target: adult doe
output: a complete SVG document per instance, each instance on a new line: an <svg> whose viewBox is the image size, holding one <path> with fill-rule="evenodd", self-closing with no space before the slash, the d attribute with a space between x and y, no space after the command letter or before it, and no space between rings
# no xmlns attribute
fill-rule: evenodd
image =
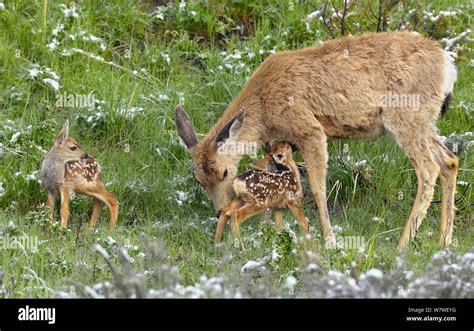
<svg viewBox="0 0 474 331"><path fill-rule="evenodd" d="M69 217L69 204L70 194L74 192L92 196L94 197L94 205L89 224L93 228L98 220L102 203L103 202L110 208L110 215L109 228L115 229L118 213L118 204L115 196L106 189L100 178L100 167L96 160L91 156L83 151L76 141L69 136L69 123L67 119L65 124L56 138L51 148L46 154L42 163L40 174L40 180L47 190L47 198L46 205L50 210L50 215L52 219L54 215L54 208L56 195L60 193L61 203L60 213L61 215L61 226L66 229Z"/></svg>
<svg viewBox="0 0 474 331"><path fill-rule="evenodd" d="M300 181L299 171L293 158L291 146L285 143L277 143L271 150L262 160L257 161L256 168L267 168L270 163L274 164L276 170L271 172L263 171L262 172L252 171L246 172L234 179L233 186L236 196L231 202L222 209L218 222L215 241L220 242L224 226L228 218L232 218L231 226L234 237L238 236L240 232L240 224L248 218L269 208L274 209L278 227L282 227L282 209L289 208L299 223L301 228L304 232L308 231L309 225L307 220L301 207L301 202L303 193Z"/></svg>
<svg viewBox="0 0 474 331"><path fill-rule="evenodd" d="M318 208L324 236L328 245L334 243L334 236L331 229L326 201L327 139L348 139L377 137L389 133L407 155L415 169L418 180L418 189L415 201L398 246L400 250L405 247L410 238L414 238L432 200L436 178L440 175L442 192L440 242L445 246L451 244L454 218L454 199L458 162L457 158L444 145L437 135L436 121L441 112L447 109L456 77L456 68L449 57L436 42L410 32L388 32L346 37L301 50L277 53L268 57L255 72L237 97L203 140L199 143L190 119L181 107L176 107L175 120L178 132L191 153L195 169L195 179L205 187L218 213L232 198L232 182L242 155L218 153L217 145L231 141L255 142L261 147L285 141L298 148L306 162L309 182ZM394 96L401 99L411 95L416 102L392 102ZM241 108L245 110L245 114L240 113Z"/></svg>

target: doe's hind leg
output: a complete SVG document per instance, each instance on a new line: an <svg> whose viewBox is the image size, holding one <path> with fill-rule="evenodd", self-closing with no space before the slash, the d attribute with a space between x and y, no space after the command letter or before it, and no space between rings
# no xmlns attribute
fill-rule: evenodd
<svg viewBox="0 0 474 331"><path fill-rule="evenodd" d="M435 131L434 124L426 123L426 119L419 116L426 116L430 109L425 107L417 111L409 108L402 108L395 111L392 109L387 109L383 114L384 125L394 136L398 144L404 151L410 160L416 172L418 184L416 198L399 242L398 249L400 251L404 250L409 240L415 238L422 221L425 216L433 198L435 183L440 171L440 168L433 155L431 149L433 145L431 138Z"/></svg>
<svg viewBox="0 0 474 331"><path fill-rule="evenodd" d="M452 237L455 212L455 208L454 204L455 198L456 183L458 168L458 159L452 152L448 150L438 137L432 138L433 144L431 147L432 152L440 168L440 180L442 191L441 213L440 226L440 244L443 246L449 246L452 242Z"/></svg>

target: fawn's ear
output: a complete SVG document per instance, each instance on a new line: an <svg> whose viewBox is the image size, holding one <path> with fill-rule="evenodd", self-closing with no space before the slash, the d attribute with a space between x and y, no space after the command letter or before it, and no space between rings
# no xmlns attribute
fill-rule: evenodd
<svg viewBox="0 0 474 331"><path fill-rule="evenodd" d="M54 142L54 146L56 147L61 145L64 144L64 143L68 137L69 133L69 122L67 118L66 120L63 127L60 132L56 138Z"/></svg>
<svg viewBox="0 0 474 331"><path fill-rule="evenodd" d="M268 168L269 164L273 162L273 161L270 155L268 154L267 153L264 157L264 158L254 161L251 165L252 168L254 169L263 171L268 170Z"/></svg>
<svg viewBox="0 0 474 331"><path fill-rule="evenodd" d="M243 124L243 123L245 116L245 111L244 109L240 109L237 115L226 124L217 135L215 139L215 141L216 145L224 142L228 139L236 139L238 135Z"/></svg>
<svg viewBox="0 0 474 331"><path fill-rule="evenodd" d="M189 150L190 149L195 146L199 142L195 133L194 127L192 122L190 118L181 106L178 105L175 110L175 124L179 135Z"/></svg>

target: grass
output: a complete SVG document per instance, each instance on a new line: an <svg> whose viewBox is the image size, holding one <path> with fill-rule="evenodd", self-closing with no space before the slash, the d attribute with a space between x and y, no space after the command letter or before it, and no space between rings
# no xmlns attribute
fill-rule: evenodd
<svg viewBox="0 0 474 331"><path fill-rule="evenodd" d="M276 1L233 1L212 5L205 2L173 3L161 8L147 1L84 1L74 7L68 2L14 0L6 3L0 14L0 229L4 236L36 236L40 242L37 250L0 249L0 272L4 273L2 295L9 297L51 297L58 288L65 289L71 285L67 278L89 284L112 278L110 272L91 248L97 243L109 248L118 245L127 247L137 270L149 267L142 253L142 232L153 240L163 240L168 250L170 263L178 268L184 284L195 284L202 275L230 274L250 260L261 260L275 252L281 256L272 261L270 270L282 276L296 274L309 250L319 254L322 267L345 272L352 268L357 274L374 267L387 272L396 265L396 245L416 194L416 176L409 162L394 142L387 138L371 141L337 141L329 143L330 165L328 180L331 221L342 236L364 236L366 250L327 250L319 247L320 229L315 203L306 198L304 207L312 225L313 240L293 241L291 232L299 233L297 225L287 212L285 217L291 228L279 234L268 224L262 226L257 216L242 226L245 250L235 247L227 228L223 245L213 246L215 224L212 207L206 195L192 179L190 158L175 132L173 116L175 104L184 104L200 134L205 134L241 89L246 79L272 51L301 48L329 38L328 32L318 20L306 23L306 16L320 7L321 3ZM100 161L104 181L121 202L117 232L106 229L108 209L104 209L96 231L89 232L84 229L92 207L91 198L77 196L72 202L69 228L65 231L47 224L44 212L45 191L37 181L28 177L39 169L44 151L48 149L66 117L71 121L71 133L86 151ZM438 123L441 135L473 131L472 102L472 46L465 44L458 51L458 78L450 111ZM434 1L422 3L422 8L437 13L441 10L458 10L458 15L443 17L439 26L427 21L419 32L442 38L457 35L469 27L473 8L469 1ZM418 275L422 274L430 257L440 249L437 243L440 207L436 204L430 208L416 241L411 244L406 254L407 266ZM462 253L472 249L474 235L472 213L473 190L470 186L457 207L453 250ZM367 12L369 8L357 2L347 25L350 32L355 34L374 29L376 22ZM99 101L94 109L56 106L57 94L93 94ZM460 155L459 181L473 183L474 158L467 150ZM59 92L42 79L52 77L47 68L59 75ZM354 171L354 161L367 160L366 171ZM35 63L42 72L32 80L29 73ZM125 114L138 107L143 110L134 116ZM435 200L440 199L440 189L436 187ZM403 11L393 10L394 18ZM459 196L464 186L458 186Z"/></svg>

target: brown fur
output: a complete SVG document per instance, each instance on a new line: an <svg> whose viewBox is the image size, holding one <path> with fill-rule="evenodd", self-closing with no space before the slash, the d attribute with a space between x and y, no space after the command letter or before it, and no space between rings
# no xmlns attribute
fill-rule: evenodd
<svg viewBox="0 0 474 331"><path fill-rule="evenodd" d="M266 155L264 159L257 163L257 167L267 168L269 163L282 166L273 172L263 172L249 171L235 178L232 185L237 197L222 209L219 219L216 234L216 242L220 242L222 235L223 228L229 217L232 217L232 231L234 236L238 236L240 232L240 224L251 216L261 212L270 208L276 210L277 227L282 227L282 220L281 209L289 208L297 219L303 231L307 233L309 225L301 208L301 200L303 196L302 189L299 179L299 173L292 156L291 146L284 143L279 143L272 148L271 152Z"/></svg>
<svg viewBox="0 0 474 331"><path fill-rule="evenodd" d="M61 198L61 226L66 229L69 217L69 200L71 192L76 192L94 197L94 205L89 224L94 228L99 216L102 202L106 203L110 210L110 218L109 227L113 230L116 226L116 222L118 214L118 204L115 196L106 189L100 179L100 167L96 160L91 156L85 153L74 139L68 136L69 130L69 123L66 119L64 126L57 137L52 147L45 156L42 165L40 173L40 178L48 193L46 205L50 210L51 219L53 217L55 200L55 196L59 193Z"/></svg>
<svg viewBox="0 0 474 331"><path fill-rule="evenodd" d="M328 139L377 137L386 133L392 135L410 159L418 175L418 193L398 248L403 249L410 238L414 237L432 199L436 178L440 173L443 192L440 239L444 246L451 243L454 214L454 193L457 169L457 158L448 151L437 137L436 122L446 96L451 92L456 70L447 62L445 53L434 41L406 32L389 32L347 37L297 51L276 53L264 61L223 115L200 143L192 137L194 130L191 122L181 107L176 108L176 121L178 132L189 148L196 168L196 179L206 187L216 210L220 210L230 201L232 194L232 184L241 155L220 155L216 148L216 137L233 124L240 128L230 135L230 140L253 141L262 147L285 141L299 148L307 166L309 181L319 211L324 237L330 245L334 242L326 202L325 178L328 158L326 145ZM420 109L385 106L381 101L388 93L405 94L417 94L420 98ZM237 118L239 109L245 109L244 120ZM184 124L188 130L180 130Z"/></svg>

